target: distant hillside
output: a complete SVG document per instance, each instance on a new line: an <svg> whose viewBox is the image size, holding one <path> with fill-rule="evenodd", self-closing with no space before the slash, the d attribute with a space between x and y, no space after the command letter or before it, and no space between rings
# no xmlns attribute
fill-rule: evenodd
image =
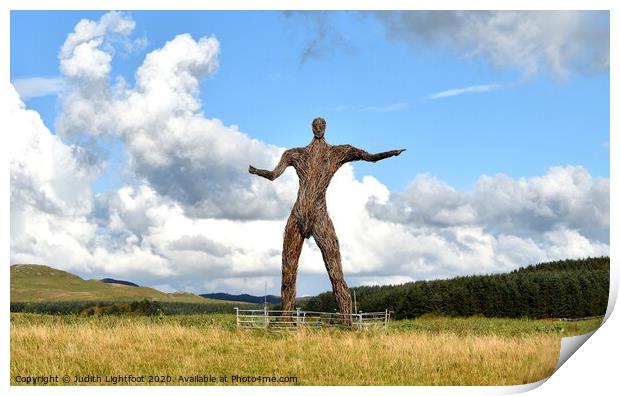
<svg viewBox="0 0 620 396"><path fill-rule="evenodd" d="M71 273L42 265L20 264L10 266L10 302L43 302L74 301L127 301L151 299L163 302L203 303L212 303L221 304L221 301L210 300L191 293L165 293L152 288L127 285L119 283L110 284L99 280L85 280Z"/></svg>
<svg viewBox="0 0 620 396"><path fill-rule="evenodd" d="M139 287L140 286L132 282L122 280L118 280L110 278L104 278L100 280L102 282L110 284L117 284L135 287Z"/></svg>
<svg viewBox="0 0 620 396"><path fill-rule="evenodd" d="M262 304L265 300L265 296L255 296L247 294L235 295L230 294L226 293L208 293L204 294L200 294L201 297L213 299L218 300L229 301L244 302L256 304ZM280 304L281 300L281 297L273 295L267 295L267 302L270 304Z"/></svg>
<svg viewBox="0 0 620 396"><path fill-rule="evenodd" d="M520 268L511 272L512 273L537 272L544 271L558 272L565 271L609 271L610 261L610 257L594 257L596 258L576 259L570 259L541 263Z"/></svg>
<svg viewBox="0 0 620 396"><path fill-rule="evenodd" d="M418 281L399 285L377 286L366 286L353 288L356 292L358 309L367 312L391 310L395 318L414 318L427 313L434 313L451 316L483 315L487 317L574 318L603 315L606 311L609 292L610 270L610 257L599 257L574 260L564 260L528 266L508 273L500 274L468 276L442 280ZM302 302L301 307L306 310L331 312L336 306L332 292L326 292Z"/></svg>

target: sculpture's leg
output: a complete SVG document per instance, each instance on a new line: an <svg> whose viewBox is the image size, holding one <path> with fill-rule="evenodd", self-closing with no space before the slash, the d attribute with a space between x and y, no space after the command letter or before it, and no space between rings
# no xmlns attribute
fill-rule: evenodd
<svg viewBox="0 0 620 396"><path fill-rule="evenodd" d="M332 222L326 213L322 218L319 218L315 224L313 236L322 254L325 265L329 275L339 312L343 314L345 323L351 325L351 317L352 307L350 291L345 281L342 269L338 238L337 237Z"/></svg>
<svg viewBox="0 0 620 396"><path fill-rule="evenodd" d="M303 246L304 239L298 226L292 215L288 219L285 229L282 256L282 285L281 290L282 306L282 310L287 311L293 311L295 308L296 292L296 281L299 257Z"/></svg>

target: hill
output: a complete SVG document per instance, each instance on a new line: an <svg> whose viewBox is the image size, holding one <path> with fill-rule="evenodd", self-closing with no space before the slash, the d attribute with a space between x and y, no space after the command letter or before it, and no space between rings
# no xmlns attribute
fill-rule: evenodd
<svg viewBox="0 0 620 396"><path fill-rule="evenodd" d="M610 257L600 257L575 260L564 260L528 266L508 273L459 277L450 279L411 282L399 285L379 286L366 286L353 288L356 292L358 309L367 312L391 310L395 319L414 318L429 313L453 316L483 315L487 317L578 318L603 315L606 311L609 293L610 269ZM336 308L334 297L330 291L306 300L301 307L306 310L329 312Z"/></svg>
<svg viewBox="0 0 620 396"><path fill-rule="evenodd" d="M207 299L191 293L165 293L155 289L141 286L133 286L120 283L107 283L100 280L85 280L76 275L44 265L19 264L10 266L10 302L48 302L71 301L130 301L148 299L164 302L195 303L201 304L210 303L222 304L222 301Z"/></svg>
<svg viewBox="0 0 620 396"><path fill-rule="evenodd" d="M203 297L217 300L228 301L244 302L256 304L263 304L265 300L265 296L255 296L247 294L234 295L226 293L208 293L199 295ZM281 304L281 297L273 295L267 295L267 302L270 304Z"/></svg>
<svg viewBox="0 0 620 396"><path fill-rule="evenodd" d="M100 280L102 282L110 284L119 284L127 286L139 287L140 286L132 282L121 280L114 279L110 278L104 278Z"/></svg>

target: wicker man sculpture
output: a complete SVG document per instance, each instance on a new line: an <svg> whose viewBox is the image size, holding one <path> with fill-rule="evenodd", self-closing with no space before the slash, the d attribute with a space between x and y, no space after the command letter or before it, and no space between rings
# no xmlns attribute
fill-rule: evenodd
<svg viewBox="0 0 620 396"><path fill-rule="evenodd" d="M332 286L339 312L350 322L351 308L351 296L343 275L338 239L326 207L326 191L333 176L340 167L347 162L361 160L374 162L400 154L406 149L401 149L374 154L370 154L365 151L349 145L341 145L333 146L327 143L324 138L326 123L323 118L315 118L312 123L314 138L306 147L289 149L284 152L279 162L273 171L259 169L249 166L249 172L263 177L272 181L281 175L288 166L294 167L299 177L299 187L297 199L285 227L282 256L282 284L281 288L282 306L283 311L291 311L295 308L296 290L296 281L299 257L302 249L304 238L313 237L321 252Z"/></svg>

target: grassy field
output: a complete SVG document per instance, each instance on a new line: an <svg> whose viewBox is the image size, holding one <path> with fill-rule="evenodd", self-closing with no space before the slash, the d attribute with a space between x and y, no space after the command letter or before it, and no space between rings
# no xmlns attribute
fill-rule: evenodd
<svg viewBox="0 0 620 396"><path fill-rule="evenodd" d="M577 322L556 322L511 319L423 317L415 320L393 321L388 330L358 331L328 329L291 331L286 333L275 333L253 330L236 330L233 315L220 314L149 317L112 316L92 317L11 314L11 385L18 385L35 376L59 376L58 384L108 385L121 378L120 385L133 384L202 385L508 385L534 382L551 375L558 359L561 337L582 334L595 330L600 324L600 319ZM269 381L257 381L257 377L270 377ZM64 384L62 378L66 374L70 380ZM130 375L144 382L132 381Z"/></svg>

